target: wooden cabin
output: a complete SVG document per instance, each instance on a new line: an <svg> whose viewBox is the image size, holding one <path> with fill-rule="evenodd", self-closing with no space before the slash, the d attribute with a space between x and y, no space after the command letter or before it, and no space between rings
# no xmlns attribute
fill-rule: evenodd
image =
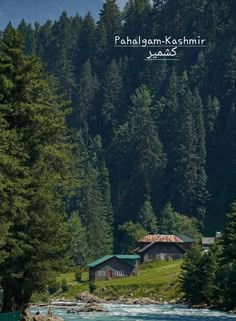
<svg viewBox="0 0 236 321"><path fill-rule="evenodd" d="M178 237L174 235L163 235L157 234L159 235L148 235L139 241L138 247L135 251L141 258L141 262L149 262L159 260L175 260L183 258L184 255L187 250L187 247L184 241Z"/></svg>
<svg viewBox="0 0 236 321"><path fill-rule="evenodd" d="M127 277L137 275L138 271L138 264L140 260L140 255L109 255L101 258L89 264L88 263L89 271L89 281L96 280L107 280L115 278Z"/></svg>

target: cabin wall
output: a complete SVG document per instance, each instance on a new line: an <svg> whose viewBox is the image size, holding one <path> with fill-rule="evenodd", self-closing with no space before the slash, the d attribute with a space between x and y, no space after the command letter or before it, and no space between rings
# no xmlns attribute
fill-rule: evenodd
<svg viewBox="0 0 236 321"><path fill-rule="evenodd" d="M157 260L175 260L180 259L184 256L185 250L184 250L180 248L174 243L157 243L145 251L143 252L145 253L141 254L142 262L149 262Z"/></svg>
<svg viewBox="0 0 236 321"><path fill-rule="evenodd" d="M104 280L116 278L125 277L135 275L137 274L137 270L138 266L137 265L134 267L126 263L119 259L115 258L111 258L95 267L89 269L89 279L92 280Z"/></svg>

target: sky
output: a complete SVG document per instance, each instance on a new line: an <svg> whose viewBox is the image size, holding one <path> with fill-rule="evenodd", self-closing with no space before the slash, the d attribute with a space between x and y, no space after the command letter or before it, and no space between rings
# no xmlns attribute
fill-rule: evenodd
<svg viewBox="0 0 236 321"><path fill-rule="evenodd" d="M102 7L104 0L0 0L0 29L4 29L10 20L14 26L17 26L23 18L28 22L33 23L37 20L42 23L49 19L54 20L58 18L63 10L67 11L69 15L75 15L77 11L82 16L89 11L97 18ZM122 8L127 0L117 0L117 4Z"/></svg>

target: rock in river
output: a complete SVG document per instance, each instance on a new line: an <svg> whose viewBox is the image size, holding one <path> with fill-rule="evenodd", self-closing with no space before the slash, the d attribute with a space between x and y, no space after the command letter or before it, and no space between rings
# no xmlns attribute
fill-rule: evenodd
<svg viewBox="0 0 236 321"><path fill-rule="evenodd" d="M91 303L79 308L73 308L68 310L67 313L71 313L88 312L108 312L108 310L107 310L103 307L97 304Z"/></svg>
<svg viewBox="0 0 236 321"><path fill-rule="evenodd" d="M102 303L106 301L104 300L103 300L94 295L90 294L90 293L86 291L81 293L80 293L76 296L76 300L79 301L87 303Z"/></svg>
<svg viewBox="0 0 236 321"><path fill-rule="evenodd" d="M42 314L36 315L32 315L28 312L26 312L22 319L24 321L63 321L65 320L61 318L56 316L50 317L46 316Z"/></svg>

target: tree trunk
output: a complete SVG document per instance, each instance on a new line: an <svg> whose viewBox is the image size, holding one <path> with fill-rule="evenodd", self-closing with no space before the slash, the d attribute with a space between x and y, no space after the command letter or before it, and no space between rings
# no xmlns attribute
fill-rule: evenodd
<svg viewBox="0 0 236 321"><path fill-rule="evenodd" d="M26 310L32 294L31 291L24 289L23 284L24 284L24 280L19 280L18 282L15 280L9 280L3 279L2 282L3 294L4 296L3 301L2 312L22 311Z"/></svg>
<svg viewBox="0 0 236 321"><path fill-rule="evenodd" d="M3 299L2 312L10 312L15 310L15 302L13 292L14 292L12 287L8 285L4 282L2 282L3 293L4 295Z"/></svg>

